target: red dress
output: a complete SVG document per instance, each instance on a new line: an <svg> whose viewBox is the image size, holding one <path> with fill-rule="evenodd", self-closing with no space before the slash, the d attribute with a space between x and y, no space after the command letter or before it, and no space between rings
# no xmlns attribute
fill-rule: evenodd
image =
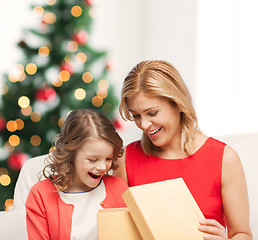
<svg viewBox="0 0 258 240"><path fill-rule="evenodd" d="M182 177L189 189L202 212L207 219L214 219L221 223L225 227L225 221L221 196L221 182L222 160L225 144L215 139L210 137L206 141L194 154L182 159L164 159L156 157L152 155L147 156L143 151L141 146L141 142L139 140L128 145L126 149L126 157L125 162L129 186L133 186L171 179Z"/></svg>

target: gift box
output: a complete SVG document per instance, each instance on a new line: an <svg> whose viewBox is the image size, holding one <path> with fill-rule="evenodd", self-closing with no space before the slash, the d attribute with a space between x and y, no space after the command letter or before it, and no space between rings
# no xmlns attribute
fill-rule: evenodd
<svg viewBox="0 0 258 240"><path fill-rule="evenodd" d="M99 210L97 217L98 225L98 240L143 240L127 208L110 208L108 209L103 209Z"/></svg>
<svg viewBox="0 0 258 240"><path fill-rule="evenodd" d="M131 187L122 195L125 201L131 215L141 235L144 240L198 240L203 239L203 234L198 230L199 222L204 217L193 197L182 178L175 179L164 181Z"/></svg>

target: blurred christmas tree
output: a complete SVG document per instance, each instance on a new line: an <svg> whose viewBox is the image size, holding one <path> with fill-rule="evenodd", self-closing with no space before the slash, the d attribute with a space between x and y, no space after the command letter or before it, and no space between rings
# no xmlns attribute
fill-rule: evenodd
<svg viewBox="0 0 258 240"><path fill-rule="evenodd" d="M29 29L25 31L25 38L18 44L24 54L22 61L17 64L15 70L4 77L3 81L2 98L0 109L0 209L8 210L8 202L13 201L8 199L12 199L14 188L21 166L28 158L48 153L51 147L54 136L59 133L60 127L70 110L78 108L93 108L102 112L112 120L117 106L118 100L111 85L106 78L110 67L105 51L96 51L89 44L89 35L92 23L92 2L88 0L47 0L44 4L32 7L34 13L40 17L39 26L35 29Z"/></svg>

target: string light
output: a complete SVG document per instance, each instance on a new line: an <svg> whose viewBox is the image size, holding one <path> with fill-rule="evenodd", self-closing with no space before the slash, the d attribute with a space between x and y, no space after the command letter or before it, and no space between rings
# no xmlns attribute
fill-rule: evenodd
<svg viewBox="0 0 258 240"><path fill-rule="evenodd" d="M33 112L33 114L32 112L30 117L33 122L39 122L41 119L41 114L37 112Z"/></svg>
<svg viewBox="0 0 258 240"><path fill-rule="evenodd" d="M106 89L106 91L109 87L109 84L107 80L103 79L99 81L98 86L99 88Z"/></svg>
<svg viewBox="0 0 258 240"><path fill-rule="evenodd" d="M74 95L77 100L83 100L86 96L86 91L84 89L80 88L79 88L75 90Z"/></svg>
<svg viewBox="0 0 258 240"><path fill-rule="evenodd" d="M77 62L82 64L86 62L87 60L87 55L84 53L78 53L76 56L76 60Z"/></svg>
<svg viewBox="0 0 258 240"><path fill-rule="evenodd" d="M67 45L67 47L68 51L73 52L77 51L78 47L78 43L74 41L69 41Z"/></svg>
<svg viewBox="0 0 258 240"><path fill-rule="evenodd" d="M106 89L101 88L97 90L97 96L101 97L103 99L107 97L108 93Z"/></svg>
<svg viewBox="0 0 258 240"><path fill-rule="evenodd" d="M25 74L23 65L19 64L18 63L10 73L8 76L9 81L11 82L15 82L22 81L26 78L26 74Z"/></svg>
<svg viewBox="0 0 258 240"><path fill-rule="evenodd" d="M41 138L37 135L33 135L30 140L31 144L34 146L39 146L41 143Z"/></svg>
<svg viewBox="0 0 258 240"><path fill-rule="evenodd" d="M0 176L6 174L4 175L8 175L8 170L5 168L0 168Z"/></svg>
<svg viewBox="0 0 258 240"><path fill-rule="evenodd" d="M58 121L58 126L61 128L65 120L65 118L60 118Z"/></svg>
<svg viewBox="0 0 258 240"><path fill-rule="evenodd" d="M43 46L39 48L38 53L41 57L47 57L49 54L49 48L45 46Z"/></svg>
<svg viewBox="0 0 258 240"><path fill-rule="evenodd" d="M13 199L7 199L5 202L5 211L11 210L13 207Z"/></svg>
<svg viewBox="0 0 258 240"><path fill-rule="evenodd" d="M28 97L24 96L23 96L19 98L18 101L18 105L22 108L26 108L30 105L30 101Z"/></svg>
<svg viewBox="0 0 258 240"><path fill-rule="evenodd" d="M0 184L4 186L8 186L11 182L11 178L9 176L5 174L4 174L0 176Z"/></svg>
<svg viewBox="0 0 258 240"><path fill-rule="evenodd" d="M63 71L60 71L59 75L59 79L64 82L68 81L70 79L70 75L69 71L65 70L61 70Z"/></svg>
<svg viewBox="0 0 258 240"><path fill-rule="evenodd" d="M46 12L43 16L43 21L48 24L54 24L56 21L56 15L55 14L50 12Z"/></svg>
<svg viewBox="0 0 258 240"><path fill-rule="evenodd" d="M37 67L34 63L30 63L28 64L27 64L26 68L26 72L31 75L34 75L37 71Z"/></svg>
<svg viewBox="0 0 258 240"><path fill-rule="evenodd" d="M71 12L72 16L77 17L81 16L82 12L82 8L79 6L74 6L73 8L72 6Z"/></svg>
<svg viewBox="0 0 258 240"><path fill-rule="evenodd" d="M11 135L9 138L9 144L14 147L18 146L20 143L20 138L16 135Z"/></svg>
<svg viewBox="0 0 258 240"><path fill-rule="evenodd" d="M60 78L55 78L57 79L53 79L52 82L53 86L58 87L62 86L63 82Z"/></svg>
<svg viewBox="0 0 258 240"><path fill-rule="evenodd" d="M6 127L8 131L13 132L17 130L17 123L15 121L11 120L7 122Z"/></svg>
<svg viewBox="0 0 258 240"><path fill-rule="evenodd" d="M32 109L31 106L26 107L28 108L22 108L21 111L24 116L28 116L32 113Z"/></svg>
<svg viewBox="0 0 258 240"><path fill-rule="evenodd" d="M98 96L94 96L92 99L92 104L96 107L100 107L103 103L103 99L102 98Z"/></svg>
<svg viewBox="0 0 258 240"><path fill-rule="evenodd" d="M22 119L16 119L15 121L17 125L17 130L20 130L24 128L24 123Z"/></svg>
<svg viewBox="0 0 258 240"><path fill-rule="evenodd" d="M44 10L43 7L39 6L37 6L33 8L33 14L39 17L40 17L44 14Z"/></svg>
<svg viewBox="0 0 258 240"><path fill-rule="evenodd" d="M49 5L54 5L56 2L56 0L48 0L45 2Z"/></svg>
<svg viewBox="0 0 258 240"><path fill-rule="evenodd" d="M83 81L86 83L90 83L93 79L93 75L89 72L85 72L82 76Z"/></svg>
<svg viewBox="0 0 258 240"><path fill-rule="evenodd" d="M5 142L4 146L7 151L12 152L13 152L15 148L13 146L12 147L8 141L6 142Z"/></svg>

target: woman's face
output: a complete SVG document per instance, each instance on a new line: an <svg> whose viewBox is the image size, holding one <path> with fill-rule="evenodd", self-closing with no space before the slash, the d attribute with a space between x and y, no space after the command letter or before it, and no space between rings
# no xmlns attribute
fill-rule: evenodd
<svg viewBox="0 0 258 240"><path fill-rule="evenodd" d="M170 147L174 144L174 140L180 140L181 133L180 120L180 111L178 107L173 105L167 99L160 97L152 97L146 96L142 92L127 99L127 105L130 112L138 128L140 128L149 138L153 144L164 149Z"/></svg>
<svg viewBox="0 0 258 240"><path fill-rule="evenodd" d="M113 159L113 152L114 150L111 144L107 142L102 139L96 138L89 138L78 150L75 156L74 163L75 171L75 175L71 186L66 190L72 192L81 192L88 191L98 186L103 176L111 167Z"/></svg>

